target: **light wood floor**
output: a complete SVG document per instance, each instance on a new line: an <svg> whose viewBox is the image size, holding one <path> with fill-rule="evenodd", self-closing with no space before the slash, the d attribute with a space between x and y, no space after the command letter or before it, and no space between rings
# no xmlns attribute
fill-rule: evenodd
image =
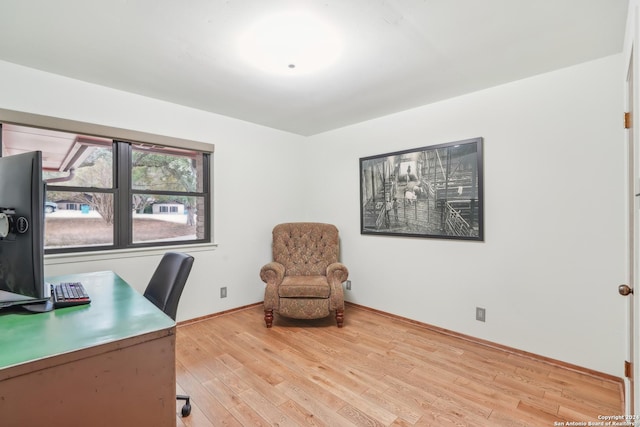
<svg viewBox="0 0 640 427"><path fill-rule="evenodd" d="M178 415L178 426L419 426L555 426L554 422L581 421L598 421L598 415L619 415L623 413L621 384L558 367L428 330L423 326L388 317L357 307L348 306L345 312L345 327L338 330L332 318L304 322L276 317L272 330L264 327L262 306L256 306L180 327L177 331L177 372L178 392L191 394L193 408L191 416L183 419Z"/></svg>

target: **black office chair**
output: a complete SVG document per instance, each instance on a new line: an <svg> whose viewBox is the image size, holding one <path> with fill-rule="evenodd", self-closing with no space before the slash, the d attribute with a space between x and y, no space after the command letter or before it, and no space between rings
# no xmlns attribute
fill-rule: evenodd
<svg viewBox="0 0 640 427"><path fill-rule="evenodd" d="M163 256L150 281L144 292L144 296L155 305L174 320L176 319L178 303L192 267L194 259L192 256L183 253L171 252L167 252ZM181 412L183 417L187 417L191 413L190 397L186 395L177 395L175 399L186 401Z"/></svg>

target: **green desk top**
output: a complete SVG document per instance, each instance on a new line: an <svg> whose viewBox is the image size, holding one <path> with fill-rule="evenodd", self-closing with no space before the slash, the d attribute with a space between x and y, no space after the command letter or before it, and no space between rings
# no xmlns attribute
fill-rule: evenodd
<svg viewBox="0 0 640 427"><path fill-rule="evenodd" d="M0 370L13 366L108 343L174 327L176 323L113 272L101 272L51 277L46 280L51 283L81 281L85 287L91 299L91 304L57 309L50 312L35 314L20 310L0 311Z"/></svg>

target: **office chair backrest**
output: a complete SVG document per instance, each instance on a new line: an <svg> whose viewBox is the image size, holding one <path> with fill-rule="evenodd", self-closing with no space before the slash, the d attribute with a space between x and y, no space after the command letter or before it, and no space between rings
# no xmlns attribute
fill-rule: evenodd
<svg viewBox="0 0 640 427"><path fill-rule="evenodd" d="M154 273L144 293L145 297L174 320L176 319L177 309L179 300L189 275L193 264L194 258L187 254L175 252L167 252L164 255Z"/></svg>

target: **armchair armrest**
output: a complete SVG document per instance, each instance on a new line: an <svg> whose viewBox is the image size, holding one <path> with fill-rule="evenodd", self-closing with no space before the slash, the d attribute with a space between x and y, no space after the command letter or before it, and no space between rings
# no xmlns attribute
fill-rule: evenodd
<svg viewBox="0 0 640 427"><path fill-rule="evenodd" d="M265 310L270 310L277 309L278 305L278 294L277 289L284 277L285 268L282 264L275 262L271 262L261 267L260 276L261 280L266 283L264 305Z"/></svg>
<svg viewBox="0 0 640 427"><path fill-rule="evenodd" d="M270 262L262 267L260 273L260 277L262 281L268 284L272 284L278 285L283 281L285 271L285 267L281 264L277 262Z"/></svg>
<svg viewBox="0 0 640 427"><path fill-rule="evenodd" d="M341 263L332 263L327 268L326 273L328 282L331 289L330 306L330 310L344 310L344 291L341 284L348 278L348 269Z"/></svg>
<svg viewBox="0 0 640 427"><path fill-rule="evenodd" d="M346 266L341 263L337 262L338 263L333 263L328 266L326 272L327 278L330 283L334 283L340 284L347 280L348 276L348 270Z"/></svg>

